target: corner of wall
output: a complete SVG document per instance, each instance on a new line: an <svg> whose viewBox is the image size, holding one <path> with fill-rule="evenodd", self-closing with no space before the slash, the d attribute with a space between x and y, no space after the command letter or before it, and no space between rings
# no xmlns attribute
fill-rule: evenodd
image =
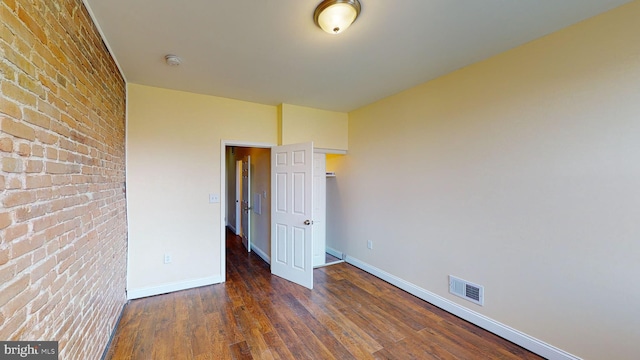
<svg viewBox="0 0 640 360"><path fill-rule="evenodd" d="M279 104L277 107L277 137L278 135L277 144L282 146L283 142L283 108L284 104Z"/></svg>

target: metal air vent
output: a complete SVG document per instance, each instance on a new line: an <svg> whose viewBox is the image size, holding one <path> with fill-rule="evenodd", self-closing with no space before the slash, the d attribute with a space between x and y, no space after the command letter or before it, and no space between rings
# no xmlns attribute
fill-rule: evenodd
<svg viewBox="0 0 640 360"><path fill-rule="evenodd" d="M484 302L484 287L450 275L449 278L449 291L450 293L482 306L483 306Z"/></svg>

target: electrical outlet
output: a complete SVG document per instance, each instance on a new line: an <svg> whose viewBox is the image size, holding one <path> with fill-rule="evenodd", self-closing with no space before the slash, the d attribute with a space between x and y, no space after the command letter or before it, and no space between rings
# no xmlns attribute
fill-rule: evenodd
<svg viewBox="0 0 640 360"><path fill-rule="evenodd" d="M167 254L164 255L164 264L168 264L172 262L172 260L171 255L167 253Z"/></svg>
<svg viewBox="0 0 640 360"><path fill-rule="evenodd" d="M209 194L209 203L219 203L220 201L220 196L217 194Z"/></svg>
<svg viewBox="0 0 640 360"><path fill-rule="evenodd" d="M367 248L371 250L372 248L373 250L373 244L371 240L368 240L367 243Z"/></svg>

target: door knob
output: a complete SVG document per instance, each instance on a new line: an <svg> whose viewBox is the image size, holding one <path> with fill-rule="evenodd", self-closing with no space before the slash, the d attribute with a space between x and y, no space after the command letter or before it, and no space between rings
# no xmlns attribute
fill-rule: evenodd
<svg viewBox="0 0 640 360"><path fill-rule="evenodd" d="M313 223L313 221L311 220L305 220L304 223L306 225L312 225Z"/></svg>

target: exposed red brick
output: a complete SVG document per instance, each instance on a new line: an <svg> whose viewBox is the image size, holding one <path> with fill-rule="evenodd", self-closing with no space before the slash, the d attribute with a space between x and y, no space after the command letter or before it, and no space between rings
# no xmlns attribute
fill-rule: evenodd
<svg viewBox="0 0 640 360"><path fill-rule="evenodd" d="M51 118L55 120L59 120L61 117L61 112L57 108L50 104L45 101L39 100L37 105L38 111L42 112L42 113L47 115Z"/></svg>
<svg viewBox="0 0 640 360"><path fill-rule="evenodd" d="M5 186L7 190L21 189L22 187L22 179L18 177L11 177L6 181L6 185Z"/></svg>
<svg viewBox="0 0 640 360"><path fill-rule="evenodd" d="M0 338L5 339L9 341L16 340L16 339L13 335L26 320L26 308L25 307L8 319L0 328Z"/></svg>
<svg viewBox="0 0 640 360"><path fill-rule="evenodd" d="M2 159L2 171L8 172L11 173L19 173L23 171L24 170L23 165L23 160L22 160L18 158L12 158L6 157Z"/></svg>
<svg viewBox="0 0 640 360"><path fill-rule="evenodd" d="M6 228L3 241L4 240L10 242L21 237L22 237L28 233L28 225L24 223L20 224L15 224Z"/></svg>
<svg viewBox="0 0 640 360"><path fill-rule="evenodd" d="M58 140L58 136L54 134L41 130L39 130L35 132L38 140L43 143L49 145L55 144Z"/></svg>
<svg viewBox="0 0 640 360"><path fill-rule="evenodd" d="M12 135L16 137L32 141L35 140L35 131L28 126L18 122L12 120L8 118L2 118L1 121L0 129L4 132L8 134Z"/></svg>
<svg viewBox="0 0 640 360"><path fill-rule="evenodd" d="M0 113L3 113L10 116L14 118L20 119L22 116L22 112L19 106L14 102L9 100L2 97L0 97Z"/></svg>
<svg viewBox="0 0 640 360"><path fill-rule="evenodd" d="M7 10L3 7L0 7L0 21L6 25L13 33L17 34L18 37L33 38L33 36L29 31L15 15L13 12ZM15 49L8 47L4 47L4 57L23 71L31 76L35 76L35 67L28 59Z"/></svg>
<svg viewBox="0 0 640 360"><path fill-rule="evenodd" d="M36 95L42 99L46 98L45 97L45 90L43 86L33 78L23 73L18 73L18 84L24 89Z"/></svg>
<svg viewBox="0 0 640 360"><path fill-rule="evenodd" d="M16 271L16 266L14 265L5 265L0 267L0 283L4 284L8 284L9 281L15 277Z"/></svg>
<svg viewBox="0 0 640 360"><path fill-rule="evenodd" d="M98 358L104 348L122 306L126 300L126 210L123 190L125 163L125 84L82 2L78 0L41 0L25 1L3 0L0 6L0 38L4 59L0 63L0 159L0 188L3 192L0 215L0 307L0 339L60 339L61 357L73 359Z"/></svg>
<svg viewBox="0 0 640 360"><path fill-rule="evenodd" d="M21 292L17 296L10 300L7 304L3 306L3 311L11 317L14 314L19 310L25 308L31 301L35 299L39 291L37 289L28 287Z"/></svg>
<svg viewBox="0 0 640 360"><path fill-rule="evenodd" d="M15 191L11 192L5 196L2 202L6 208L10 208L16 206L30 203L34 201L34 196L32 192L26 191Z"/></svg>
<svg viewBox="0 0 640 360"><path fill-rule="evenodd" d="M41 217L51 210L51 204L40 204L38 205L31 205L23 207L18 208L15 212L16 218L17 221L24 222L34 218Z"/></svg>
<svg viewBox="0 0 640 360"><path fill-rule="evenodd" d="M11 10L15 10L16 9L16 5L15 0L3 0L3 2L7 7L7 8Z"/></svg>
<svg viewBox="0 0 640 360"><path fill-rule="evenodd" d="M28 276L24 276L12 282L6 287L5 291L0 292L0 306L3 306L5 304L19 293L23 291L28 286L30 281Z"/></svg>
<svg viewBox="0 0 640 360"><path fill-rule="evenodd" d="M56 83L52 81L49 77L44 74L38 74L38 79L44 87L53 93L57 93L58 87ZM43 105L41 104L46 104L50 107L51 111L57 114L60 114L58 107L52 105L48 102L38 101L38 110L42 111L48 114L57 119L60 116L55 116L47 111L43 110ZM34 64L38 61L35 59L42 59L37 53L34 57ZM48 93L47 100L51 95L51 93Z"/></svg>
<svg viewBox="0 0 640 360"><path fill-rule="evenodd" d="M0 213L0 229L3 229L8 227L12 222L11 218L11 214L7 212L3 212L5 213Z"/></svg>
<svg viewBox="0 0 640 360"><path fill-rule="evenodd" d="M47 43L47 38L45 33L43 30L33 18L21 8L19 7L18 16L23 22L34 34L43 43Z"/></svg>
<svg viewBox="0 0 640 360"><path fill-rule="evenodd" d="M12 257L17 258L40 247L44 245L44 236L33 236L26 239L19 241L17 241L12 244Z"/></svg>
<svg viewBox="0 0 640 360"><path fill-rule="evenodd" d="M31 153L31 148L29 144L21 143L20 145L19 143L17 154L23 157L26 157L30 155Z"/></svg>
<svg viewBox="0 0 640 360"><path fill-rule="evenodd" d="M28 160L26 165L25 172L30 173L37 173L42 172L44 165L44 163L40 160Z"/></svg>
<svg viewBox="0 0 640 360"><path fill-rule="evenodd" d="M35 144L32 145L32 149L31 151L33 156L40 157L42 157L44 154L44 149L41 145Z"/></svg>
<svg viewBox="0 0 640 360"><path fill-rule="evenodd" d="M26 89L22 88L15 84L10 82L2 82L0 88L4 96L17 102L23 104L34 107L36 104L36 96L30 92Z"/></svg>
<svg viewBox="0 0 640 360"><path fill-rule="evenodd" d="M52 226L56 223L56 219L54 215L50 215L48 216L39 218L32 221L33 227L33 231L35 232L39 232L44 230Z"/></svg>
<svg viewBox="0 0 640 360"><path fill-rule="evenodd" d="M7 137L8 138L0 138L0 151L7 152L12 152L13 150L13 141L12 139Z"/></svg>
<svg viewBox="0 0 640 360"><path fill-rule="evenodd" d="M44 114L38 112L28 108L25 108L23 114L23 120L49 130L51 121L50 121L49 117Z"/></svg>
<svg viewBox="0 0 640 360"><path fill-rule="evenodd" d="M29 304L31 305L30 311L31 315L39 310L48 302L49 298L49 293L45 292ZM33 281L33 275L32 277L32 283ZM37 337L35 338L39 338L41 337Z"/></svg>
<svg viewBox="0 0 640 360"><path fill-rule="evenodd" d="M56 266L57 262L56 258L50 256L47 260L37 265L30 273L31 278L31 282L34 283L38 281L48 273Z"/></svg>
<svg viewBox="0 0 640 360"><path fill-rule="evenodd" d="M0 248L0 265L3 265L7 263L9 259L9 249L7 248Z"/></svg>
<svg viewBox="0 0 640 360"><path fill-rule="evenodd" d="M45 155L47 159L49 159L56 160L58 157L58 151L56 148L52 147L47 147L45 150ZM54 165L62 165L60 164L51 163L50 167L51 166L53 169ZM46 171L51 173L53 171ZM64 172L65 171L61 172L64 173Z"/></svg>

